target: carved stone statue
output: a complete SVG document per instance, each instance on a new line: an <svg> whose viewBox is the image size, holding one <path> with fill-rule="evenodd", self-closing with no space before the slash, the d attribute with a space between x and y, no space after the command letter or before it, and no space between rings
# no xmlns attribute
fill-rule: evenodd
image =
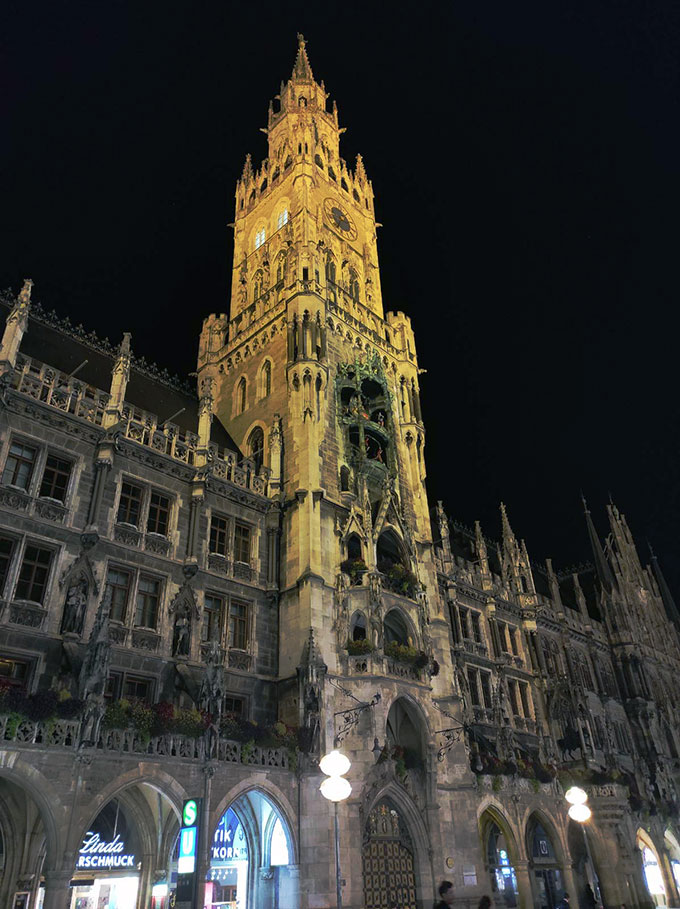
<svg viewBox="0 0 680 909"><path fill-rule="evenodd" d="M209 642L205 656L206 669L205 674L199 693L199 706L211 716L211 723L207 730L207 757L214 758L217 754L220 729L220 722L223 711L223 706L225 686L225 676L223 660L223 652L219 642L214 640Z"/></svg>
<svg viewBox="0 0 680 909"><path fill-rule="evenodd" d="M301 664L298 668L298 679L300 703L302 707L302 726L304 731L301 746L304 751L309 754L318 754L320 746L322 690L326 671L326 667L316 645L311 628L310 633L303 652Z"/></svg>
<svg viewBox="0 0 680 909"><path fill-rule="evenodd" d="M193 589L189 582L194 573L185 571L185 581L173 599L169 607L169 613L174 616L172 652L174 656L186 657L190 654L192 623L196 623L200 616Z"/></svg>
<svg viewBox="0 0 680 909"><path fill-rule="evenodd" d="M72 633L78 635L82 634L88 597L89 588L87 579L82 575L72 581L67 591L61 627L61 633Z"/></svg>
<svg viewBox="0 0 680 909"><path fill-rule="evenodd" d="M188 656L190 648L190 622L185 610L177 613L174 626L173 639L173 656Z"/></svg>
<svg viewBox="0 0 680 909"><path fill-rule="evenodd" d="M86 702L85 713L81 726L80 745L96 744L105 707L104 697L108 676L111 653L109 637L109 621L112 590L108 589L102 598L89 639L85 656L79 675L79 696Z"/></svg>
<svg viewBox="0 0 680 909"><path fill-rule="evenodd" d="M222 649L218 641L213 640L208 643L205 658L206 670L199 694L200 707L216 718L220 718L223 710L223 701L225 686L223 655Z"/></svg>

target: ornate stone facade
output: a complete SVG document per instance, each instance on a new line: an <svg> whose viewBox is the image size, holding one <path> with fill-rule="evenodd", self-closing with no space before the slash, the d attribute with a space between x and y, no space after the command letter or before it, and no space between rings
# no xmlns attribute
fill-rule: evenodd
<svg viewBox="0 0 680 909"><path fill-rule="evenodd" d="M679 719L674 696L680 665L677 612L656 562L643 568L624 517L609 505L610 536L603 548L585 508L594 564L568 573L534 565L501 506L501 543L448 520L441 503L430 510L425 484L425 439L414 333L407 315L383 312L372 188L360 156L353 171L340 157L338 112L313 76L302 38L293 72L268 114L268 157L255 172L249 155L237 186L231 312L206 317L198 348L198 396L132 356L129 334L117 351L35 307L29 282L11 308L0 356L2 399L0 514L3 567L1 664L7 681L0 724L0 820L6 861L0 896L8 905L22 887L36 899L44 882L46 909L65 905L80 843L94 817L115 797L135 817L146 846L137 905L147 907L154 879L171 882L181 799L202 796L207 816L199 868L202 880L210 870L209 838L230 804L247 814L246 793L263 793L287 830L288 858L285 875L262 859L247 888L247 907L320 909L336 903L332 808L319 794L318 757L338 742L351 759L352 796L339 809L344 905L360 909L429 906L441 878L453 880L457 902L468 907L488 891L496 904L553 909L565 889L583 909L589 909L588 885L607 906L642 906L650 901L641 863L654 857L668 904L677 906ZM205 726L199 734L111 721L123 698L204 710ZM585 835L567 816L564 792L571 781L586 788L593 814ZM50 690L84 700L79 714L41 717L34 693ZM242 740L235 733L237 713L265 728L279 722L275 739ZM60 349L61 362L43 363L39 349ZM157 815L148 809L150 790L161 793ZM98 386L104 364L110 378L107 391Z"/></svg>

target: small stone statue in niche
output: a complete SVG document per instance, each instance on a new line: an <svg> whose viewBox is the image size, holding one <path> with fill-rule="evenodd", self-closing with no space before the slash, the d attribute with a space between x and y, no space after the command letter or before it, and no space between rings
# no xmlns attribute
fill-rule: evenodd
<svg viewBox="0 0 680 909"><path fill-rule="evenodd" d="M173 639L173 656L188 656L190 648L190 621L185 607L177 613L174 626Z"/></svg>
<svg viewBox="0 0 680 909"><path fill-rule="evenodd" d="M88 595L88 583L86 578L81 575L71 583L67 591L62 621L61 630L63 634L72 633L78 635L82 634Z"/></svg>

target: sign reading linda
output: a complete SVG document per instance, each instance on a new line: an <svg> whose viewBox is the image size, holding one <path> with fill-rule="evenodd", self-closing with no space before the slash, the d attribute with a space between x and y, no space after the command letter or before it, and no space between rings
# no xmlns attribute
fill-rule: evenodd
<svg viewBox="0 0 680 909"><path fill-rule="evenodd" d="M118 833L111 841L102 840L98 833L89 831L84 838L78 857L77 868L135 868L135 856L125 852L125 844Z"/></svg>

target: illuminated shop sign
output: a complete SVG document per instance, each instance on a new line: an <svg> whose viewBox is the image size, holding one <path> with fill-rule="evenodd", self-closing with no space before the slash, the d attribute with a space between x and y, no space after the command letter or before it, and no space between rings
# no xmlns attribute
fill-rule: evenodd
<svg viewBox="0 0 680 909"><path fill-rule="evenodd" d="M86 868L90 869L105 868L111 869L120 868L135 868L135 856L126 852L125 844L118 833L111 841L103 840L98 833L88 831L81 846L77 863L77 868Z"/></svg>
<svg viewBox="0 0 680 909"><path fill-rule="evenodd" d="M212 858L213 862L243 861L248 859L248 852L247 843L242 825L232 809L228 809L222 817L215 831L212 847Z"/></svg>

